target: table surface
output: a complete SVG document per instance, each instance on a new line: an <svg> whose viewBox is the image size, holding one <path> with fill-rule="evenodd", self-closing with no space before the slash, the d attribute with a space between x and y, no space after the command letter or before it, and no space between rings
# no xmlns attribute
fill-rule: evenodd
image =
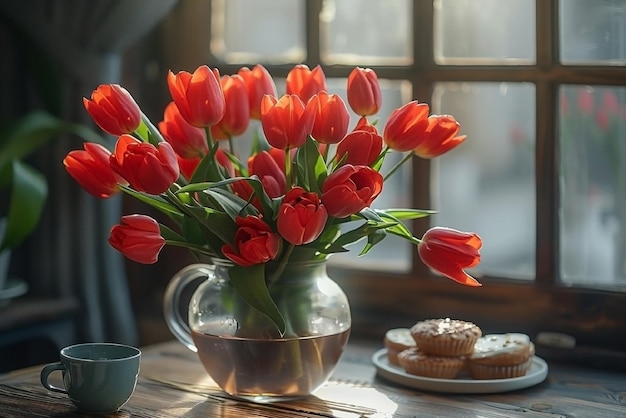
<svg viewBox="0 0 626 418"><path fill-rule="evenodd" d="M115 414L98 416L159 418L164 417L318 417L399 417L551 417L626 417L626 374L602 370L566 366L549 363L549 372L546 380L532 387L504 393L482 394L452 394L428 392L402 386L378 376L371 356L382 347L370 344L351 342L330 381L312 396L294 401L270 404L256 404L234 399L221 392L204 370L195 354L177 342L173 341L143 348L141 370L136 390L130 401ZM77 411L65 395L48 391L38 382L41 365L0 375L0 417L80 417L85 415Z"/></svg>

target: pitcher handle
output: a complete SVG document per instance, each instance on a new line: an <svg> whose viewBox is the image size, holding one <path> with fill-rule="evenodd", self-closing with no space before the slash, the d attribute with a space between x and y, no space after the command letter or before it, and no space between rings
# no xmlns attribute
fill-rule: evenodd
<svg viewBox="0 0 626 418"><path fill-rule="evenodd" d="M193 352L197 352L197 349L193 341L190 329L180 312L179 303L182 292L186 286L195 280L201 277L205 278L214 275L215 266L207 264L193 264L183 268L174 275L166 288L164 296L164 313L166 322L169 329L177 339Z"/></svg>

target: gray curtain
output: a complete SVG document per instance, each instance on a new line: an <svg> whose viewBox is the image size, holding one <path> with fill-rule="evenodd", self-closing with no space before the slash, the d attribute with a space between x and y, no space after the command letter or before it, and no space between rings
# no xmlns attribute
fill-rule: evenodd
<svg viewBox="0 0 626 418"><path fill-rule="evenodd" d="M49 181L50 195L41 224L22 252L21 273L28 281L31 294L42 296L74 296L80 301L82 311L79 320L79 339L86 341L113 341L136 345L138 337L130 300L123 257L107 244L109 228L120 220L121 212L121 198L98 200L83 192L63 169L62 160L69 150L82 147L82 141L76 137L54 139L37 161ZM64 119L87 124L92 123L82 105L82 97L87 97L99 83L120 83L122 53L161 20L175 4L177 0L1 0L0 13L9 22L22 30L42 48L66 76L63 83L60 112ZM3 98L3 105L11 101Z"/></svg>

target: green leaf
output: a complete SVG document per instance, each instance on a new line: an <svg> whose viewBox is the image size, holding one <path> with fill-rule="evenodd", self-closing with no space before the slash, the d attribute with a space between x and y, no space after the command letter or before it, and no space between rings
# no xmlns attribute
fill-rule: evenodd
<svg viewBox="0 0 626 418"><path fill-rule="evenodd" d="M217 253L221 248L222 243L226 243L233 244L235 234L237 227L233 219L227 214L212 209L199 206L195 206L191 207L188 207L188 213L196 219L206 230L206 232L212 234L207 236L207 242L212 249Z"/></svg>
<svg viewBox="0 0 626 418"><path fill-rule="evenodd" d="M295 160L296 162L297 184L307 190L321 194L321 187L328 174L324 161L314 140L309 136L303 146L298 149Z"/></svg>
<svg viewBox="0 0 626 418"><path fill-rule="evenodd" d="M176 191L176 193L199 192L203 192L212 198L214 208L221 208L235 218L239 214L251 214L255 215L259 212L253 205L228 191L223 186L239 181L247 181L251 186L256 196L261 203L263 212L268 220L273 218L275 213L275 204L265 191L261 182L256 176L250 177L235 177L216 182L206 182L187 185ZM218 198L215 193L219 193L222 197ZM222 206L222 204L228 205L228 208ZM201 200L202 204L205 201Z"/></svg>
<svg viewBox="0 0 626 418"><path fill-rule="evenodd" d="M0 134L0 168L8 164L14 159L22 159L40 147L53 137L67 133L75 134L86 141L104 143L104 138L92 130L81 125L72 124L55 117L48 113L43 111L37 111L28 114L4 129Z"/></svg>
<svg viewBox="0 0 626 418"><path fill-rule="evenodd" d="M362 250L359 255L360 256L366 255L373 247L384 239L387 235L385 228L375 230L367 236L368 238L367 243Z"/></svg>
<svg viewBox="0 0 626 418"><path fill-rule="evenodd" d="M145 135L147 136L148 142L156 146L160 143L165 141L159 130L157 129L146 115L142 113L141 117L141 121L140 128L145 130Z"/></svg>
<svg viewBox="0 0 626 418"><path fill-rule="evenodd" d="M221 189L208 189L203 192L210 197L220 208L234 220L239 216L255 215L258 214L257 209L246 201L228 191Z"/></svg>
<svg viewBox="0 0 626 418"><path fill-rule="evenodd" d="M218 182L225 179L224 174L220 170L215 155L219 146L217 141L210 152L202 158L191 178L190 183L213 182Z"/></svg>
<svg viewBox="0 0 626 418"><path fill-rule="evenodd" d="M359 240L373 233L377 230L386 228L392 225L391 224L381 223L377 224L372 222L367 222L362 225L350 231L343 233L338 239L333 242L333 245L340 246L344 246L350 244Z"/></svg>
<svg viewBox="0 0 626 418"><path fill-rule="evenodd" d="M183 215L179 209L159 196L150 195L136 191L128 186L120 185L121 190L142 202L143 202L156 209L173 219L179 225L183 218Z"/></svg>
<svg viewBox="0 0 626 418"><path fill-rule="evenodd" d="M383 210L374 210L379 214L385 213L383 214L389 215L399 220L406 220L423 218L438 213L432 210L410 209L385 209Z"/></svg>
<svg viewBox="0 0 626 418"><path fill-rule="evenodd" d="M48 191L46 180L44 176L32 168L15 159L12 163L11 188L11 193L7 218L7 222L4 237L0 237L0 251L9 248L14 248L21 243L34 230L38 223L44 206Z"/></svg>
<svg viewBox="0 0 626 418"><path fill-rule="evenodd" d="M286 323L276 304L271 297L265 281L265 264L258 264L250 267L244 267L236 265L229 269L229 277L241 297L251 306L269 318L275 325L281 336L283 336L286 330Z"/></svg>

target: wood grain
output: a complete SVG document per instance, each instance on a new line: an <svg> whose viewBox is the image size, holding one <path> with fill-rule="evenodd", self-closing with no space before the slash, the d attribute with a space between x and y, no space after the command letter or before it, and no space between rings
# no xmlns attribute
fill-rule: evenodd
<svg viewBox="0 0 626 418"><path fill-rule="evenodd" d="M206 373L194 354L175 341L144 348L139 382L133 397L117 414L99 415L105 417L142 417L158 418L181 417L220 417L231 418L254 417L399 417L545 417L626 417L626 374L607 371L551 364L547 380L533 387L508 393L477 395L460 395L433 393L411 389L387 381L377 376L370 356L381 346L376 343L354 342L350 344L330 382L310 397L290 402L263 405L236 400L223 393ZM0 376L0 417L12 418L45 417L79 417L86 416L75 409L65 395L49 392L40 385L39 366L13 372Z"/></svg>

